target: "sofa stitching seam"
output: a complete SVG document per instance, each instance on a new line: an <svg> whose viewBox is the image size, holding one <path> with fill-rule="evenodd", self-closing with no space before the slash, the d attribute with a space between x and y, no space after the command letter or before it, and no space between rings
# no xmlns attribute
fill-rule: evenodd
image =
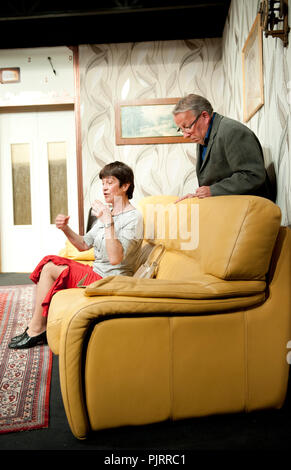
<svg viewBox="0 0 291 470"><path fill-rule="evenodd" d="M244 216L239 229L236 237L235 242L231 251L226 267L224 275L224 277L226 280L228 275L227 275L230 263L231 260L237 244L237 242L241 234L242 228L245 222L247 216L249 212L250 206L250 201L248 201L248 205Z"/></svg>
<svg viewBox="0 0 291 470"><path fill-rule="evenodd" d="M173 420L174 396L173 398L173 331L172 318L168 316L169 330L169 391L170 403L169 418Z"/></svg>
<svg viewBox="0 0 291 470"><path fill-rule="evenodd" d="M66 378L66 401L69 406L67 407L69 411L70 421L70 426L71 426L74 433L77 434L77 431L75 425L74 420L72 417L71 409L68 391L68 389L67 372L65 376ZM83 390L81 385L79 388L80 396L82 397L82 401L81 406L83 411L83 415L85 418L85 426L87 430L88 428L88 417L85 404L84 401ZM66 346L67 343L68 333L69 328L73 322L75 318L79 313L82 309L81 307L71 318L68 323L64 338L64 345ZM66 370L67 368L67 356L66 352L68 347L64 347L64 363L66 366ZM81 370L81 365L80 368Z"/></svg>
<svg viewBox="0 0 291 470"><path fill-rule="evenodd" d="M245 374L244 381L245 386L244 401L244 407L246 412L248 412L249 408L249 391L248 370L248 332L247 315L247 311L244 310L244 315L243 313L244 321L244 364L245 362L244 371L244 376Z"/></svg>

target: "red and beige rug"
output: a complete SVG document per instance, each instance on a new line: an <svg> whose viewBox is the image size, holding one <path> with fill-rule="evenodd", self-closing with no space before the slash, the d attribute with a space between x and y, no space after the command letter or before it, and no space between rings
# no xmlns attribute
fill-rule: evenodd
<svg viewBox="0 0 291 470"><path fill-rule="evenodd" d="M32 314L35 294L35 284L30 285L0 286L0 433L4 433L37 429L48 427L49 417L49 400L52 365L52 353L47 345L38 346L25 350L10 350L8 347L11 337L21 333L25 328Z"/></svg>

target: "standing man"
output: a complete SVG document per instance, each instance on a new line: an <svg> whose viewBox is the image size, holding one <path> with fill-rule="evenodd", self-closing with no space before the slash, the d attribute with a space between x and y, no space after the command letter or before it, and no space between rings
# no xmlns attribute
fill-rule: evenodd
<svg viewBox="0 0 291 470"><path fill-rule="evenodd" d="M179 131L182 131L185 138L190 138L197 146L197 160L196 169L199 186L195 193L188 194L179 200L191 197L203 198L213 196L237 194L255 195L271 199L270 183L265 168L262 148L259 141L255 135L249 128L238 121L231 119L214 112L211 103L205 98L195 94L191 94L179 100L173 111L174 119Z"/></svg>

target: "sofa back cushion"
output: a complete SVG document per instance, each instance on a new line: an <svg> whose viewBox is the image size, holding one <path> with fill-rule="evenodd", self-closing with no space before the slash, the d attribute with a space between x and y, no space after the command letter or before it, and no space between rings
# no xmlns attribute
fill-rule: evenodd
<svg viewBox="0 0 291 470"><path fill-rule="evenodd" d="M144 231L146 240L155 243L164 243L166 247L166 252L161 261L158 277L166 279L191 279L192 274L196 276L198 272L212 275L222 279L237 280L264 279L268 269L273 249L280 226L281 218L281 211L277 205L266 199L254 196L221 196L202 199L194 198L186 199L176 204L177 196L151 196L143 199L138 206L143 213L145 226Z"/></svg>
<svg viewBox="0 0 291 470"><path fill-rule="evenodd" d="M222 196L201 200L200 209L200 240L205 237L207 243L200 243L203 251L203 271L223 279L236 280L264 279L268 270L273 250L280 226L281 218L281 212L278 206L266 199L254 196Z"/></svg>

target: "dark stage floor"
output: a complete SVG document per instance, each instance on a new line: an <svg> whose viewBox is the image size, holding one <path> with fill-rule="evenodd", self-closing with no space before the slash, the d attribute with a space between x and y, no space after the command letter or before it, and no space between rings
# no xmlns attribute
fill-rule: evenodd
<svg viewBox="0 0 291 470"><path fill-rule="evenodd" d="M84 441L77 440L72 434L68 425L64 410L59 386L58 367L58 357L54 355L50 403L50 421L47 429L7 434L0 434L0 451L7 451L59 451L78 451L78 455L89 452L96 451L97 456L104 460L106 456L131 455L140 452L147 454L156 453L189 454L189 459L203 456L204 462L206 457L215 455L215 459L227 453L233 456L251 453L251 459L255 451L265 458L271 459L270 452L275 452L276 463L291 448L291 404L290 389L284 406L281 410L268 410L246 414L223 415L192 419L174 422L166 422L153 425L104 430L93 434ZM27 274L6 274L0 274L0 285L8 285L25 284L30 282Z"/></svg>

